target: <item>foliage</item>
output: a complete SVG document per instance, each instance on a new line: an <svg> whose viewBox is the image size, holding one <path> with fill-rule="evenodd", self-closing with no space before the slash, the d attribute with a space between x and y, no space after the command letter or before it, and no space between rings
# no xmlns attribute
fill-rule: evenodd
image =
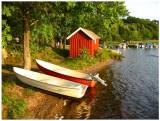
<svg viewBox="0 0 160 121"><path fill-rule="evenodd" d="M82 53L84 54L79 57L75 58L74 59L70 58L65 59L62 63L62 66L66 66L73 69L77 70L79 69L83 69L85 67L90 66L96 63L96 62L103 61L108 60L106 59L110 59L121 60L122 59L122 55L115 53L111 52L111 50L103 49L98 50L96 53L95 57L92 57L88 55L88 51L85 49L83 49Z"/></svg>
<svg viewBox="0 0 160 121"><path fill-rule="evenodd" d="M89 60L90 58L90 56L87 48L83 48L82 50L81 48L80 57L79 55L80 59L86 60Z"/></svg>
<svg viewBox="0 0 160 121"><path fill-rule="evenodd" d="M85 60L88 64L92 64L96 62L95 61L93 57L92 56L91 57L87 48L85 48L81 49L80 57L79 55L80 60Z"/></svg>
<svg viewBox="0 0 160 121"><path fill-rule="evenodd" d="M158 40L142 40L140 41L129 41L130 44L134 44L143 43L144 44L148 42L149 41L154 44L155 42L155 44L158 43Z"/></svg>
<svg viewBox="0 0 160 121"><path fill-rule="evenodd" d="M97 51L95 57L98 61L106 61L104 60L108 59L121 60L122 59L122 55L111 51L110 49L100 49L98 50Z"/></svg>
<svg viewBox="0 0 160 121"><path fill-rule="evenodd" d="M22 16L24 12L28 10L30 14L30 19L29 21L31 29L31 49L37 51L35 50L43 49L43 47L51 45L51 42L56 41L60 41L64 43L65 45L66 41L66 37L72 32L79 27L84 27L92 30L100 36L101 36L102 40L100 41L106 41L110 37L111 40L113 38L109 35L114 32L113 36L118 38L118 34L117 36L116 33L118 31L113 31L117 27L121 20L118 18L127 15L127 11L124 5L124 2L42 2L44 3L38 2L10 2L6 3L4 2L3 1L2 6L8 5L9 6L14 6L15 10L14 14L10 17L15 20L14 21L10 21L7 23L11 25L12 35L12 36L17 37L20 39L20 43L22 42L23 28ZM25 9L26 10L22 11L24 7ZM27 7L25 6L27 3Z"/></svg>
<svg viewBox="0 0 160 121"><path fill-rule="evenodd" d="M96 58L100 61L103 61L109 58L110 58L109 55L111 52L111 51L104 49L101 49L97 50L95 57Z"/></svg>
<svg viewBox="0 0 160 121"><path fill-rule="evenodd" d="M6 18L11 16L12 15L12 11L14 11L14 7L12 6L8 6L4 5L3 7L2 5L2 19L3 17L2 22L2 46L4 49L7 45L7 41L8 42L12 40L11 29L9 25L8 23L7 25L7 19Z"/></svg>
<svg viewBox="0 0 160 121"><path fill-rule="evenodd" d="M8 107L8 118L11 119L16 119L21 117L25 114L25 110L27 105L25 101L22 99L17 99L19 98L15 99L10 97L6 95L2 95L2 103L7 105Z"/></svg>
<svg viewBox="0 0 160 121"><path fill-rule="evenodd" d="M150 39L154 39L158 40L158 30L159 22L155 20L152 20L152 21L148 19L142 19L130 16L128 16L127 19L122 20L124 21L124 25L121 26L121 31L120 31L123 37L123 39L130 41L133 40L139 40L137 41L141 40ZM128 38L127 36L128 33ZM124 35L126 36L123 36Z"/></svg>
<svg viewBox="0 0 160 121"><path fill-rule="evenodd" d="M50 46L52 41L53 41L54 35L54 29L52 25L50 25L52 24L47 22L47 23L42 22L44 23L42 23L39 25L35 25L31 31L31 39L32 37L31 46L31 50L34 51L38 51L45 48L45 47Z"/></svg>
<svg viewBox="0 0 160 121"><path fill-rule="evenodd" d="M96 63L96 59L93 57L89 55L88 49L84 48L81 50L80 56L79 54L79 57L78 57L74 59L72 59L68 58L63 61L62 64L63 65L67 66L73 69L81 69L87 66L88 66L92 65Z"/></svg>
<svg viewBox="0 0 160 121"><path fill-rule="evenodd" d="M27 105L24 99L23 99L19 97L15 94L11 94L9 91L11 87L12 88L17 82L17 80L15 79L11 80L7 80L3 81L2 92L2 104L6 105L7 106L8 118L10 119L14 119L21 118L25 113L25 112Z"/></svg>

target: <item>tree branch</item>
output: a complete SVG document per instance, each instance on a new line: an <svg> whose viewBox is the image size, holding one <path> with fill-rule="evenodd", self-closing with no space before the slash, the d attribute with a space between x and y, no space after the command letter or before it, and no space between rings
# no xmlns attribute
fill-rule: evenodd
<svg viewBox="0 0 160 121"><path fill-rule="evenodd" d="M36 23L40 20L37 20L33 21L30 25L30 27L36 24L38 24Z"/></svg>

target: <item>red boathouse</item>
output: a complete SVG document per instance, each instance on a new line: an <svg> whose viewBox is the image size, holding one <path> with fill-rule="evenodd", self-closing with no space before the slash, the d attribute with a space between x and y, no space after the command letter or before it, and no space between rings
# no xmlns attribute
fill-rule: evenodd
<svg viewBox="0 0 160 121"><path fill-rule="evenodd" d="M99 36L94 33L91 31L80 27L80 28L75 31L70 35L67 38L68 41L69 39L70 49L70 57L76 57L80 55L82 49L84 48L88 49L90 55L93 56L95 55L95 53L99 46Z"/></svg>

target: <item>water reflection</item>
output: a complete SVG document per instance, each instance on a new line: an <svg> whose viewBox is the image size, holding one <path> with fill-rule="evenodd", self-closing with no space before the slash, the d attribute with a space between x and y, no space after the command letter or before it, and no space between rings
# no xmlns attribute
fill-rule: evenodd
<svg viewBox="0 0 160 121"><path fill-rule="evenodd" d="M114 90L116 89L114 89L112 81L113 73L111 69L108 69L111 67L107 67L107 69L102 70L98 73L100 73L100 77L102 77L102 79L106 80L106 81L108 85L109 86L105 87L99 84L97 86L97 91L95 101L93 106L92 109L90 118L93 119L93 118L96 119L112 119L114 117L116 119L122 118L121 117L121 101L119 95Z"/></svg>
<svg viewBox="0 0 160 121"><path fill-rule="evenodd" d="M75 99L69 100L69 101L66 107L64 114L64 118L67 119L88 119L90 116L92 108L92 104L94 100L96 91L96 88L92 88L88 89L85 96L81 99Z"/></svg>

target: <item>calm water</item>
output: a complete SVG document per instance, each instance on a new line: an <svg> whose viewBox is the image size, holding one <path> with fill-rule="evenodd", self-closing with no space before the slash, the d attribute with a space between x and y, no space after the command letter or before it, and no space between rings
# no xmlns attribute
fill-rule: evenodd
<svg viewBox="0 0 160 121"><path fill-rule="evenodd" d="M158 103L159 103L158 97L159 93L158 68L158 60L159 58L158 53L158 49L129 49L121 51L125 57L122 61L113 63L113 64L100 71L100 77L107 81L108 85L107 87L101 86L103 85L98 84L95 89L89 90L84 98L78 101L71 101L69 105L68 109L63 116L65 118L96 119L158 119L159 115L159 107Z"/></svg>

